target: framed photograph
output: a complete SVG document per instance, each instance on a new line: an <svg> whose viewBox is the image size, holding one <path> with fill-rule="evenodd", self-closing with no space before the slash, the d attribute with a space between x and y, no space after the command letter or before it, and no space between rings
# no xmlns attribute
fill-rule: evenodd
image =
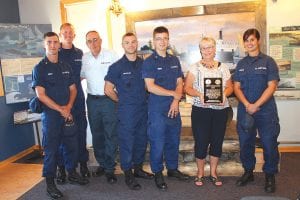
<svg viewBox="0 0 300 200"><path fill-rule="evenodd" d="M44 55L43 38L43 34L46 32L51 31L51 24L6 24L0 23L0 41L1 47L0 51L1 59L2 81L0 85L5 94L6 103L9 104L15 103L26 102L30 100L35 94L31 87L32 78L31 73L34 66L41 60ZM1 94L1 88L0 90L0 96Z"/></svg>

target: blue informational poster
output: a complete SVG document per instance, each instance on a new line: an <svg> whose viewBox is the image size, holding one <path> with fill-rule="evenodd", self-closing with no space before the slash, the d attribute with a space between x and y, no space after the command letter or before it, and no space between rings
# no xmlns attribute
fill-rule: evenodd
<svg viewBox="0 0 300 200"><path fill-rule="evenodd" d="M44 33L51 31L51 25L47 24L0 24L0 41L1 49L0 47L1 64L4 87L4 91L6 99L7 104L22 102L26 102L30 100L35 94L31 87L31 83L32 79L31 75L33 67L41 60L44 55L43 38Z"/></svg>

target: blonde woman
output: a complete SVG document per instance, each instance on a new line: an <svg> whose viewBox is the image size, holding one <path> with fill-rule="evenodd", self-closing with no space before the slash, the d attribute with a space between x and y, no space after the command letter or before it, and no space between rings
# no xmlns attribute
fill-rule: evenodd
<svg viewBox="0 0 300 200"><path fill-rule="evenodd" d="M207 149L209 149L210 171L209 180L216 186L222 186L222 182L217 173L217 167L219 159L222 153L222 146L226 129L227 115L229 105L227 99L227 98L233 91L230 72L227 66L215 60L214 59L216 52L216 43L214 39L209 37L203 37L199 46L202 59L190 67L189 73L187 75L185 83L185 92L193 98L193 102L191 118L192 122L192 127L195 143L195 154L198 172L194 182L196 186L201 186L204 184L205 176L204 172L205 160L207 153ZM223 102L215 104L209 103L204 103L204 78L222 78L223 94Z"/></svg>

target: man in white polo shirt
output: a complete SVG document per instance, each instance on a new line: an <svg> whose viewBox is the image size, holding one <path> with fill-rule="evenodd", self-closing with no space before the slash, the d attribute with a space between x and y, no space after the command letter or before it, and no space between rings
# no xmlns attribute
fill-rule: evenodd
<svg viewBox="0 0 300 200"><path fill-rule="evenodd" d="M86 33L86 43L91 52L89 52L84 54L82 61L82 68L80 76L87 81L87 102L88 118L93 139L92 140L95 157L100 166L94 174L99 177L105 173L108 183L112 184L117 182L116 176L114 174L115 161L117 145L117 134L116 130L117 126L117 121L115 103L108 97L104 93L104 78L108 72L108 67L118 59L117 55L112 51L101 48L102 40L98 32L93 30Z"/></svg>

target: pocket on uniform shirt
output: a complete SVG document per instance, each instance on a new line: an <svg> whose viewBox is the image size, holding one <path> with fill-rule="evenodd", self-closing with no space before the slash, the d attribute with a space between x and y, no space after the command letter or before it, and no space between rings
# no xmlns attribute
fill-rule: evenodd
<svg viewBox="0 0 300 200"><path fill-rule="evenodd" d="M52 86L56 85L55 84L55 77L53 76L47 76L46 79L47 85Z"/></svg>
<svg viewBox="0 0 300 200"><path fill-rule="evenodd" d="M254 85L255 83L254 87L264 87L267 83L267 71L265 70L255 70Z"/></svg>
<svg viewBox="0 0 300 200"><path fill-rule="evenodd" d="M70 77L70 73L68 72L63 72L62 75L64 79L64 80L68 80Z"/></svg>
<svg viewBox="0 0 300 200"><path fill-rule="evenodd" d="M122 74L121 77L122 82L126 87L127 88L131 88L132 82L133 77L132 74Z"/></svg>
<svg viewBox="0 0 300 200"><path fill-rule="evenodd" d="M163 70L158 70L157 73L156 79L157 83L163 83L165 79L165 72L164 74Z"/></svg>

